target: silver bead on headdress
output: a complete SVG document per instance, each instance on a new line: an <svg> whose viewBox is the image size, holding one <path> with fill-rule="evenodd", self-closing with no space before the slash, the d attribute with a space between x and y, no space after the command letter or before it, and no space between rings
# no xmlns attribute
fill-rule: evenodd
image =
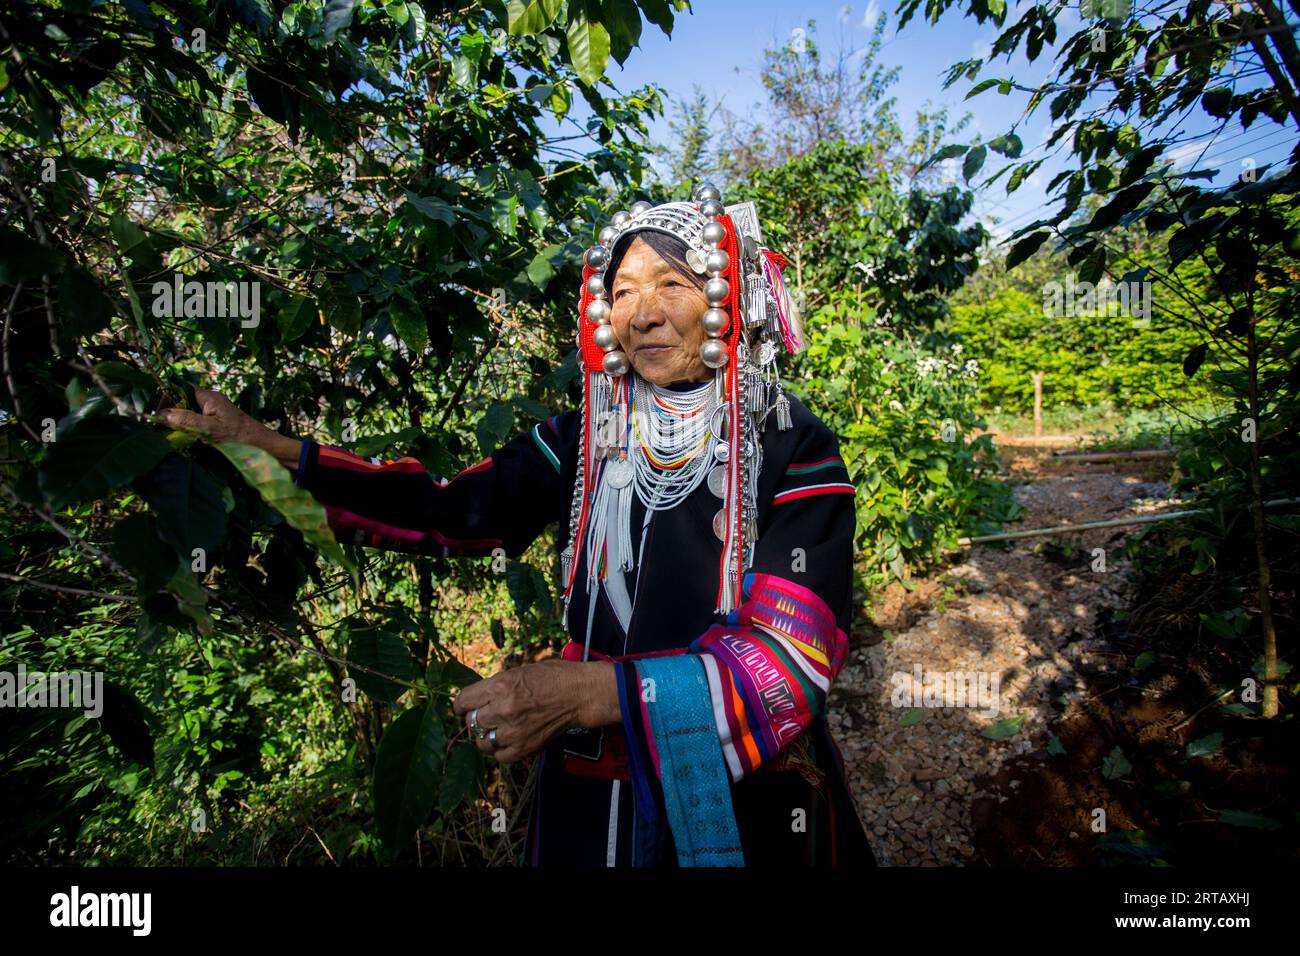
<svg viewBox="0 0 1300 956"><path fill-rule="evenodd" d="M621 490L625 488L630 384L625 378L632 367L612 328L605 276L615 244L630 232L658 230L685 242L687 263L699 274L708 276L704 290L709 306L701 318L707 336L700 349L701 362L715 371L717 426L712 445L699 453L714 457L718 473L708 483L722 501L713 528L723 544L716 610L725 613L737 606L742 573L748 567L757 535L756 494L762 454L761 435L771 417L782 430L791 428L789 401L780 385L775 361L782 347L793 353L801 347L799 318L781 277L786 258L763 246L756 208L751 201L724 207L718 187L703 181L693 189L691 202L634 203L630 210L618 210L585 253L577 341L584 381L583 440L570 514L570 540L562 556L566 614L582 550L590 529L593 499L605 476ZM603 548L606 530L602 524L591 540ZM617 542L614 547L623 562L631 559ZM601 555L588 555L589 564L600 564Z"/></svg>

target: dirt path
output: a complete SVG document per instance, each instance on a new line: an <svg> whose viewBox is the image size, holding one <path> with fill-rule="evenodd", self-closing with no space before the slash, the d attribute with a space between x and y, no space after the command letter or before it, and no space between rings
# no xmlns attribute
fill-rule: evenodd
<svg viewBox="0 0 1300 956"><path fill-rule="evenodd" d="M853 636L855 646L831 693L830 717L864 826L881 865L951 865L986 861L975 836L981 822L1012 796L1022 781L1000 771L1017 757L1044 755L1063 708L1080 699L1088 677L1107 669L1118 656L1097 633L1101 623L1128 605L1134 582L1121 545L1133 528L1107 528L1072 535L1013 542L1008 548L977 546L909 593L897 585L885 593ZM1167 461L1066 465L1009 437L998 438L1025 512L1023 529L1119 517L1168 508ZM966 706L944 706L943 686L935 680L961 677L963 690L979 691L981 679L986 696L969 695ZM983 734L1009 719L1020 721L1019 728L1001 740ZM960 704L952 682L947 683L948 703ZM1092 549L1105 549L1104 571ZM1084 840L1066 825L1066 839Z"/></svg>

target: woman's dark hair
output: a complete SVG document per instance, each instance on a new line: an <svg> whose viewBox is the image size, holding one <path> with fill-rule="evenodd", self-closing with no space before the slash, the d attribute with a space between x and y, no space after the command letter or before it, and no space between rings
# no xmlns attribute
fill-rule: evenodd
<svg viewBox="0 0 1300 956"><path fill-rule="evenodd" d="M654 230L644 229L625 234L616 242L612 250L610 263L605 272L606 288L612 290L617 270L627 251L636 238L641 238L678 272L687 278L702 292L709 276L697 272L687 263L685 256L687 249L686 243L675 236Z"/></svg>

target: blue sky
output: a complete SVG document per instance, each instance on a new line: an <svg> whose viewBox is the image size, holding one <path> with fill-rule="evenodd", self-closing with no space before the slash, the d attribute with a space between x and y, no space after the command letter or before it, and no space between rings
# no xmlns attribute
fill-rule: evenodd
<svg viewBox="0 0 1300 956"><path fill-rule="evenodd" d="M945 92L941 78L951 63L986 54L998 30L951 12L934 27L916 18L898 33L893 10L897 0L849 3L808 0L795 4L764 0L694 0L694 13L679 13L671 39L647 22L639 46L621 68L611 61L609 76L623 93L650 82L662 86L669 95L689 96L696 83L713 98L721 98L732 111L742 114L765 99L758 76L764 48L788 41L793 30L815 19L817 40L824 51L865 46L875 17L883 11L889 20L879 60L886 66L901 66L899 81L892 90L904 122L928 101L934 107L948 105L954 116L969 110L974 116L967 133L989 139L1008 129L1020 116L1027 96L1000 96L992 89L969 101L963 100L970 83L964 80ZM1230 128L1210 139L1214 121L1198 109L1179 129L1189 140L1177 155L1186 168L1222 168L1218 182L1226 183L1241 170L1241 160L1250 157L1259 165L1283 159L1294 141L1294 134L1264 118L1247 130ZM1048 181L1066 165L1061 158L1050 160L1010 197L1005 192L1005 177L977 197L976 214L991 224L994 216L1004 223L993 230L997 236L1039 217ZM1052 64L1050 49L1033 65L1021 58L987 67L982 76L1014 77L1023 82L1036 82ZM1043 156L1042 144L1050 133L1045 105L1018 130L1027 151ZM1057 22L1062 38L1078 30L1079 18L1073 10ZM651 127L657 140L667 140L669 132L666 118ZM995 171L991 156L985 172ZM1008 24L1019 15L1014 6ZM578 97L574 106L586 107Z"/></svg>

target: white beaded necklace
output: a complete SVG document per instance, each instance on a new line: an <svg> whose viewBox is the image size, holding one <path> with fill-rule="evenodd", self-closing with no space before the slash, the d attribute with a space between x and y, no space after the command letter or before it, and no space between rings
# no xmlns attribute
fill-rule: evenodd
<svg viewBox="0 0 1300 956"><path fill-rule="evenodd" d="M607 570L630 571L633 567L630 527L631 497L633 488L646 509L647 522L651 512L675 508L700 486L713 463L716 413L723 408L719 382L707 383L693 389L678 391L646 382L633 374L627 388L630 411L619 448L609 448L601 470L593 507L588 542L589 583L596 582L602 547L607 547Z"/></svg>
<svg viewBox="0 0 1300 956"><path fill-rule="evenodd" d="M682 502L697 488L706 475L712 460L710 439L713 435L714 413L720 404L717 386L708 384L686 392L638 382L634 389L632 400L633 433L636 440L629 451L634 470L634 486L643 505L649 510L667 510Z"/></svg>

